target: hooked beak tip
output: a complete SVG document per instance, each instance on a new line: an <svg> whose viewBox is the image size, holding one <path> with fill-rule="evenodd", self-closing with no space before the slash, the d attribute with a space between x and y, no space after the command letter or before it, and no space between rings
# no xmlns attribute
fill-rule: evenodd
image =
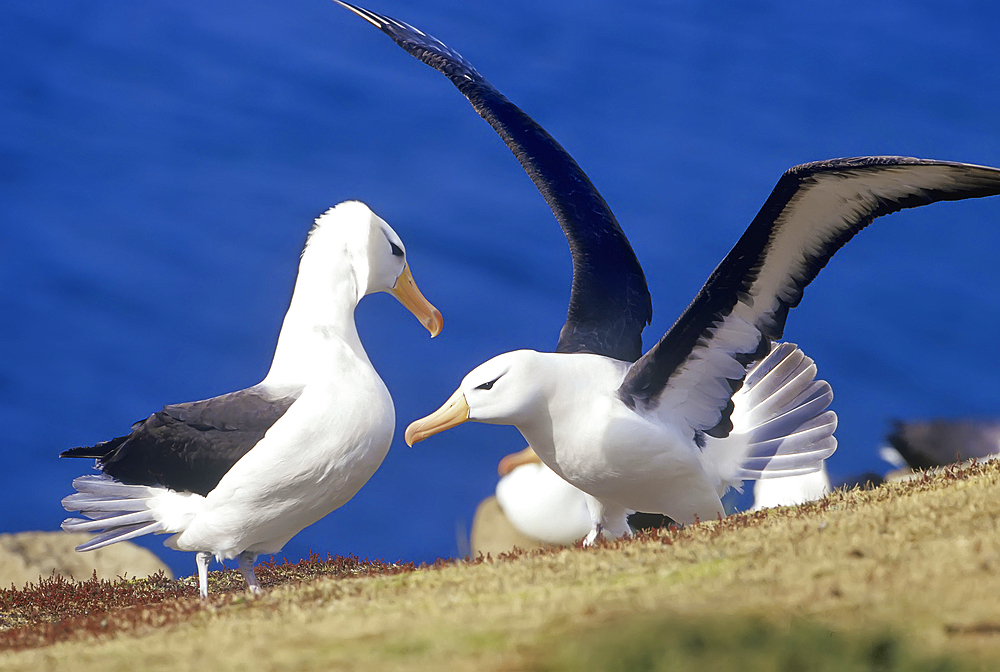
<svg viewBox="0 0 1000 672"><path fill-rule="evenodd" d="M434 338L440 334L443 328L443 317L441 313L438 309L434 308L431 314L427 319L424 325L430 333L431 338Z"/></svg>
<svg viewBox="0 0 1000 672"><path fill-rule="evenodd" d="M469 419L470 409L460 388L437 410L427 416L414 421L408 426L404 434L404 441L411 447L416 443L465 422Z"/></svg>
<svg viewBox="0 0 1000 672"><path fill-rule="evenodd" d="M437 336L441 332L443 325L443 318L439 310L426 300L417 287L414 281L408 264L406 264L390 291L420 322L430 333L432 338Z"/></svg>

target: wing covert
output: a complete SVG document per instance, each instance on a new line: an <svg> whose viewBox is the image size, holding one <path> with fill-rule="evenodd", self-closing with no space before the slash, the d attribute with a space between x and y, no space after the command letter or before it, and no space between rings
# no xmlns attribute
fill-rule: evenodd
<svg viewBox="0 0 1000 672"><path fill-rule="evenodd" d="M99 459L102 471L124 483L167 487L179 491L207 495L236 462L259 442L268 430L287 410L299 394L275 398L258 389L250 388L205 400L168 406L144 420L135 423L130 434L86 448L76 448L61 453L62 457L93 457Z"/></svg>

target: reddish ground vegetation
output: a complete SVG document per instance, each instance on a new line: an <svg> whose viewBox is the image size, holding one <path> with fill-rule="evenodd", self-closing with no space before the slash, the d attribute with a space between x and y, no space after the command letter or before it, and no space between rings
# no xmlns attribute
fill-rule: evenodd
<svg viewBox="0 0 1000 672"><path fill-rule="evenodd" d="M204 603L198 597L196 580L192 577L172 581L161 574L142 579L101 580L95 576L82 583L56 575L21 588L0 589L0 651L39 647L63 641L80 640L158 627L185 620L199 612L224 607L255 608L260 603L248 598L242 576L235 569L209 573L210 596ZM741 513L708 524L643 531L628 539L598 541L596 548L617 549L650 542L680 546L699 537L712 540L729 532L755 527L787 518L820 517L829 510L882 500L927 490L997 468L995 464L975 464L969 468L950 467L933 477L923 474L906 483L886 485L863 493L838 491L824 499L800 506ZM258 565L256 573L264 588L310 582L321 576L340 579L401 574L424 568L437 569L463 563L500 562L561 552L557 547L499 554L496 559L481 556L473 560L442 560L418 567L413 563L386 563L352 557L328 556L325 560L315 553L297 563L266 561Z"/></svg>
<svg viewBox="0 0 1000 672"><path fill-rule="evenodd" d="M82 637L108 635L121 631L160 626L183 619L204 608L213 608L243 600L246 595L243 577L233 569L209 573L210 596L204 604L199 598L196 581L192 578L170 580L161 573L144 579L101 580L94 576L88 580L79 582L56 575L21 588L0 589L0 650L15 650L41 646ZM416 570L414 563L387 563L352 557L328 556L325 560L315 553L296 563L271 560L260 563L255 571L263 588L307 581L323 576L345 579L354 577L396 574ZM440 561L434 564L442 566L450 561Z"/></svg>

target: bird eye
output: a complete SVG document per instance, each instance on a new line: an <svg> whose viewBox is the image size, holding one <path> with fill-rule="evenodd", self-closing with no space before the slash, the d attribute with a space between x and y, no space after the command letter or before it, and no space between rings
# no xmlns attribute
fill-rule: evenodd
<svg viewBox="0 0 1000 672"><path fill-rule="evenodd" d="M393 256L402 257L404 254L403 250L397 245L389 240Z"/></svg>
<svg viewBox="0 0 1000 672"><path fill-rule="evenodd" d="M491 390L498 379L499 381L499 376L498 378L478 386L474 389L487 390Z"/></svg>

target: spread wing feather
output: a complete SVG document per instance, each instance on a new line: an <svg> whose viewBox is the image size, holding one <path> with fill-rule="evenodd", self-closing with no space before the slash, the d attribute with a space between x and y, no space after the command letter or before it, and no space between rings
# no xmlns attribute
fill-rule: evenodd
<svg viewBox="0 0 1000 672"><path fill-rule="evenodd" d="M561 331L556 351L594 353L626 361L635 361L642 354L641 333L652 317L652 306L644 274L627 239L606 202L574 159L537 123L498 91L462 56L438 40L407 24L339 0L335 0L382 31L408 53L445 75L499 135L513 153L548 204L567 238L573 261L573 282L566 322Z"/></svg>
<svg viewBox="0 0 1000 672"><path fill-rule="evenodd" d="M747 367L769 353L771 341L781 338L789 309L798 305L804 289L842 246L879 216L940 201L1000 195L1000 169L957 163L899 157L861 157L803 164L786 171L746 231L670 330L631 368L618 393L630 407L663 408L677 414L695 430L714 436L726 436L731 429L732 394L740 388Z"/></svg>

